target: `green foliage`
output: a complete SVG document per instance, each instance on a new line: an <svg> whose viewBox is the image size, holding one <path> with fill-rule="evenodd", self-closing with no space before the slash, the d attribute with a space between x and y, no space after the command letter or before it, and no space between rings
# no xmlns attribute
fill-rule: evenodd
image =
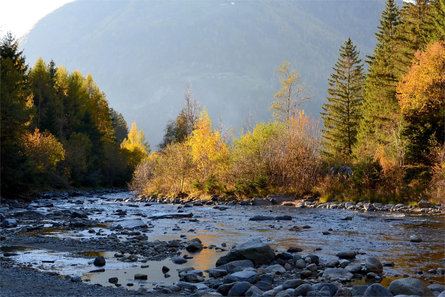
<svg viewBox="0 0 445 297"><path fill-rule="evenodd" d="M128 130L128 126L126 121L121 113L119 113L112 108L110 108L110 113L113 127L115 134L114 136L116 140L116 143L122 143L122 142L127 136L129 131Z"/></svg>
<svg viewBox="0 0 445 297"><path fill-rule="evenodd" d="M339 53L339 57L333 69L334 70L329 80L329 85L327 101L323 106L323 112L321 112L324 127L323 134L323 151L329 159L346 162L351 159L352 154L352 150L356 142L357 136L358 125L361 118L362 92L362 86L364 81L363 68L358 51L349 38L340 48Z"/></svg>

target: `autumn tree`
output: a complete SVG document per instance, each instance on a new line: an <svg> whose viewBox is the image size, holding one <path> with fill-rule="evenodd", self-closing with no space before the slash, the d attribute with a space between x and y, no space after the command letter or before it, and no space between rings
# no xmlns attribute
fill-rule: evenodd
<svg viewBox="0 0 445 297"><path fill-rule="evenodd" d="M24 141L24 145L26 150L25 153L36 170L40 173L51 171L55 171L57 163L65 159L65 151L62 144L56 139L56 137L48 132L41 133L39 129L35 129L34 133L30 133L26 135Z"/></svg>
<svg viewBox="0 0 445 297"><path fill-rule="evenodd" d="M145 158L147 157L150 152L150 145L146 142L143 130L137 131L137 127L135 122L133 122L129 133L127 138L125 138L121 144L121 148L127 152L128 156L128 163L131 168L135 169L138 164Z"/></svg>
<svg viewBox="0 0 445 297"><path fill-rule="evenodd" d="M270 109L273 110L273 117L278 120L285 122L289 121L290 119L298 113L298 109L304 101L309 99L303 95L304 89L303 85L300 83L300 79L299 75L297 71L289 69L291 64L287 61L283 61L283 63L276 71L279 76L281 87L279 91L274 95L275 101L272 102Z"/></svg>
<svg viewBox="0 0 445 297"><path fill-rule="evenodd" d="M410 70L403 76L397 87L399 101L402 113L407 124L404 133L409 140L408 149L408 157L411 162L419 163L423 163L427 162L430 151L435 146L442 146L445 140L445 128L444 124L445 118L445 41L439 41L429 45L425 51L417 51Z"/></svg>
<svg viewBox="0 0 445 297"><path fill-rule="evenodd" d="M364 78L361 61L359 57L359 53L350 38L340 47L339 53L339 57L333 69L335 71L330 75L327 102L323 105L321 115L324 124L323 137L323 150L329 159L340 161L349 161L352 155L352 150L356 142L358 124L361 118L362 92L362 87Z"/></svg>

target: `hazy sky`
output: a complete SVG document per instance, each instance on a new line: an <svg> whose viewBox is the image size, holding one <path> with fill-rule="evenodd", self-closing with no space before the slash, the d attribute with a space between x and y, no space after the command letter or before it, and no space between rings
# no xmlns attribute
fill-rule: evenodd
<svg viewBox="0 0 445 297"><path fill-rule="evenodd" d="M31 30L34 25L42 18L51 12L67 3L75 1L73 0L0 0L0 36L2 36L9 31L15 35L18 39Z"/></svg>

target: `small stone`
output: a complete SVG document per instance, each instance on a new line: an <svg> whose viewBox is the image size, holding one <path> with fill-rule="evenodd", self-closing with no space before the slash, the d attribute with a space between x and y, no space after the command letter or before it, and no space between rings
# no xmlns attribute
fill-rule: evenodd
<svg viewBox="0 0 445 297"><path fill-rule="evenodd" d="M287 250L288 253L295 253L303 251L301 248L295 247L289 247Z"/></svg>
<svg viewBox="0 0 445 297"><path fill-rule="evenodd" d="M415 235L411 235L413 236L410 236L410 241L413 242L418 243L416 242L421 242L422 240L419 236Z"/></svg>
<svg viewBox="0 0 445 297"><path fill-rule="evenodd" d="M97 256L94 261L94 265L100 267L105 266L106 262L104 257L102 256Z"/></svg>
<svg viewBox="0 0 445 297"><path fill-rule="evenodd" d="M165 274L171 270L167 267L165 266L164 266L162 268L162 272Z"/></svg>
<svg viewBox="0 0 445 297"><path fill-rule="evenodd" d="M71 281L74 282L81 282L82 281L80 276L75 276L71 278Z"/></svg>
<svg viewBox="0 0 445 297"><path fill-rule="evenodd" d="M147 280L148 278L147 274L135 274L134 277L135 280Z"/></svg>
<svg viewBox="0 0 445 297"><path fill-rule="evenodd" d="M375 257L368 257L365 264L367 269L369 272L382 273L383 271L383 266L381 262Z"/></svg>
<svg viewBox="0 0 445 297"><path fill-rule="evenodd" d="M117 284L118 282L118 278L116 277L112 277L108 279L108 282L113 284Z"/></svg>
<svg viewBox="0 0 445 297"><path fill-rule="evenodd" d="M299 286L294 290L294 296L306 296L308 292L313 291L313 289L311 285L309 284L303 284Z"/></svg>
<svg viewBox="0 0 445 297"><path fill-rule="evenodd" d="M355 251L349 250L351 251L345 251L338 253L337 252L337 257L339 257L341 259L353 259L355 258L357 253Z"/></svg>
<svg viewBox="0 0 445 297"><path fill-rule="evenodd" d="M187 262L187 260L180 256L176 256L172 258L172 262L175 264L179 264L177 265L183 264Z"/></svg>

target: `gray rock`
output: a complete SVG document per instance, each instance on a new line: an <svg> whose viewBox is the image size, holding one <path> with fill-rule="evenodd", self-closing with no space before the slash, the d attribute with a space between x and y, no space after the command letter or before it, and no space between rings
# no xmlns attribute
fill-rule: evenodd
<svg viewBox="0 0 445 297"><path fill-rule="evenodd" d="M392 261L383 261L382 264L384 267L392 267L396 264Z"/></svg>
<svg viewBox="0 0 445 297"><path fill-rule="evenodd" d="M295 247L289 247L287 250L288 253L295 253L303 251L301 248Z"/></svg>
<svg viewBox="0 0 445 297"><path fill-rule="evenodd" d="M231 284L224 284L220 285L217 289L217 292L225 296L227 296L228 293L232 287L234 283L229 283Z"/></svg>
<svg viewBox="0 0 445 297"><path fill-rule="evenodd" d="M218 259L216 266L218 266L237 260L249 260L253 261L255 265L269 264L274 259L275 255L273 249L268 245L264 243L259 239L254 239L240 245L233 249L226 255Z"/></svg>
<svg viewBox="0 0 445 297"><path fill-rule="evenodd" d="M300 269L302 269L306 267L306 262L302 259L298 259L296 262L295 266Z"/></svg>
<svg viewBox="0 0 445 297"><path fill-rule="evenodd" d="M251 284L249 282L245 281L239 281L234 284L229 291L227 296L242 296L251 286Z"/></svg>
<svg viewBox="0 0 445 297"><path fill-rule="evenodd" d="M366 290L367 290L367 286L365 285L356 285L358 286L353 286L351 289L352 296L355 297L363 296Z"/></svg>
<svg viewBox="0 0 445 297"><path fill-rule="evenodd" d="M266 267L266 271L269 273L277 274L281 274L286 272L286 270L282 265L278 264L276 264Z"/></svg>
<svg viewBox="0 0 445 297"><path fill-rule="evenodd" d="M102 256L97 256L94 261L94 265L100 267L105 266L106 262L105 258Z"/></svg>
<svg viewBox="0 0 445 297"><path fill-rule="evenodd" d="M355 263L351 263L349 264L344 268L349 272L350 272L354 274L355 273L360 273L362 272L362 268L361 264Z"/></svg>
<svg viewBox="0 0 445 297"><path fill-rule="evenodd" d="M445 297L445 291L444 291L440 293L437 297Z"/></svg>
<svg viewBox="0 0 445 297"><path fill-rule="evenodd" d="M71 278L71 281L76 283L81 282L82 282L82 280L80 276L75 276Z"/></svg>
<svg viewBox="0 0 445 297"><path fill-rule="evenodd" d="M215 268L208 270L209 276L212 277L217 278L222 277L228 274L227 270L223 269Z"/></svg>
<svg viewBox="0 0 445 297"><path fill-rule="evenodd" d="M308 255L304 258L310 258L311 261L309 262L317 265L319 264L319 257L316 255Z"/></svg>
<svg viewBox="0 0 445 297"><path fill-rule="evenodd" d="M148 278L147 274L135 274L134 277L135 280L147 280Z"/></svg>
<svg viewBox="0 0 445 297"><path fill-rule="evenodd" d="M299 286L294 290L294 296L306 296L308 292L313 291L313 289L311 285L309 284L303 284Z"/></svg>
<svg viewBox="0 0 445 297"><path fill-rule="evenodd" d="M4 221L3 219L2 226L4 228L12 228L17 226L17 224L18 224L16 219L5 219Z"/></svg>
<svg viewBox="0 0 445 297"><path fill-rule="evenodd" d="M263 295L263 291L259 289L256 285L252 285L244 294L245 296L250 297L261 297Z"/></svg>
<svg viewBox="0 0 445 297"><path fill-rule="evenodd" d="M341 259L339 262L339 266L342 268L346 268L345 267L350 264L350 261L345 259Z"/></svg>
<svg viewBox="0 0 445 297"><path fill-rule="evenodd" d="M241 271L247 268L253 268L254 266L253 262L250 260L236 260L238 261L233 261L223 265L217 266L218 269L223 269L227 271L229 273L238 272L236 271Z"/></svg>
<svg viewBox="0 0 445 297"><path fill-rule="evenodd" d="M194 238L187 243L186 250L190 252L198 252L202 250L203 249L203 245L200 239L198 238Z"/></svg>
<svg viewBox="0 0 445 297"><path fill-rule="evenodd" d="M269 205L271 204L270 201L266 200L267 199L257 198L253 198L251 202L253 204L251 205L262 206Z"/></svg>
<svg viewBox="0 0 445 297"><path fill-rule="evenodd" d="M307 270L312 271L312 272L317 270L317 265L312 263L310 264L306 267Z"/></svg>
<svg viewBox="0 0 445 297"><path fill-rule="evenodd" d="M420 242L423 240L417 235L413 235L411 236L410 237L410 241L412 242L417 242L415 243Z"/></svg>
<svg viewBox="0 0 445 297"><path fill-rule="evenodd" d="M392 297L393 295L390 291L381 285L377 283L374 283L367 288L363 296L366 297Z"/></svg>
<svg viewBox="0 0 445 297"><path fill-rule="evenodd" d="M294 295L295 290L293 289L288 289L281 291L277 293L275 297L293 297Z"/></svg>
<svg viewBox="0 0 445 297"><path fill-rule="evenodd" d="M445 291L445 285L437 284L433 284L429 286L428 285L428 289L430 289L433 293L435 292L440 293L444 291Z"/></svg>
<svg viewBox="0 0 445 297"><path fill-rule="evenodd" d="M342 287L338 289L334 296L335 297L353 297L352 293L350 289L345 287Z"/></svg>
<svg viewBox="0 0 445 297"><path fill-rule="evenodd" d="M268 291L272 289L272 283L270 282L265 281L261 280L256 283L255 284L256 287L263 291Z"/></svg>
<svg viewBox="0 0 445 297"><path fill-rule="evenodd" d="M113 284L117 284L118 282L118 278L116 277L112 277L108 279L108 282Z"/></svg>
<svg viewBox="0 0 445 297"><path fill-rule="evenodd" d="M329 280L338 281L347 280L351 280L353 276L353 274L342 268L327 268L323 273L323 278Z"/></svg>
<svg viewBox="0 0 445 297"><path fill-rule="evenodd" d="M257 215L255 216L250 218L249 220L252 221L260 221L275 220L275 217L269 216Z"/></svg>
<svg viewBox="0 0 445 297"><path fill-rule="evenodd" d="M242 281L246 281L250 283L254 283L257 280L258 276L257 272L252 270L245 270L237 272L236 272L226 276L223 280L224 283L230 283Z"/></svg>
<svg viewBox="0 0 445 297"><path fill-rule="evenodd" d="M296 288L304 283L302 280L298 279L292 279L285 281L282 286L284 290L291 288Z"/></svg>
<svg viewBox="0 0 445 297"><path fill-rule="evenodd" d="M375 257L368 257L366 260L366 261L365 265L368 271L368 272L372 272L379 273L379 274L383 272L383 266L381 262Z"/></svg>
<svg viewBox="0 0 445 297"><path fill-rule="evenodd" d="M321 291L325 290L329 291L329 296L332 296L337 292L338 288L336 284L334 283L317 283L319 284L315 284L312 286L315 291Z"/></svg>
<svg viewBox="0 0 445 297"><path fill-rule="evenodd" d="M335 259L333 260L331 260L326 263L326 266L331 268L336 267L339 265L339 261Z"/></svg>
<svg viewBox="0 0 445 297"><path fill-rule="evenodd" d="M394 295L409 295L428 296L433 297L435 296L426 286L423 282L417 279L411 278L405 278L399 279L393 281L388 287L389 291Z"/></svg>
<svg viewBox="0 0 445 297"><path fill-rule="evenodd" d="M180 256L176 256L172 258L172 262L175 264L179 264L177 265L183 264L187 262L187 260Z"/></svg>
<svg viewBox="0 0 445 297"><path fill-rule="evenodd" d="M301 270L300 276L302 279L311 277L313 276L313 272L309 270L305 269L302 272Z"/></svg>
<svg viewBox="0 0 445 297"><path fill-rule="evenodd" d="M349 250L351 251L345 251L338 253L337 252L337 257L339 257L341 259L353 259L355 258L357 253L355 251Z"/></svg>

